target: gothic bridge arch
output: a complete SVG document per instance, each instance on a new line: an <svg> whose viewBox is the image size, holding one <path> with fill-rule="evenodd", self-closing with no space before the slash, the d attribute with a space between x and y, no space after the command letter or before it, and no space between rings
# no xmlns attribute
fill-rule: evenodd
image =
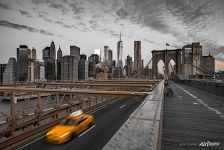
<svg viewBox="0 0 224 150"><path fill-rule="evenodd" d="M158 67L157 66L159 61L161 60L164 62L165 72L164 70L166 80L168 77L168 70L169 72L168 68L170 60L173 59L175 63L175 73L178 75L182 73L181 68L181 49L174 49L172 50L153 50L152 53L152 73L153 77L157 78L158 76L158 69L157 71Z"/></svg>

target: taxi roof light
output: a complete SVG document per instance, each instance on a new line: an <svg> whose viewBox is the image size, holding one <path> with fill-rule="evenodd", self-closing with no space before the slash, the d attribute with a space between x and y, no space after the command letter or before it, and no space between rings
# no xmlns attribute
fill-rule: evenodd
<svg viewBox="0 0 224 150"><path fill-rule="evenodd" d="M76 111L70 114L70 116L71 116L75 117L80 115L84 113L83 112L82 110L77 110L79 111Z"/></svg>

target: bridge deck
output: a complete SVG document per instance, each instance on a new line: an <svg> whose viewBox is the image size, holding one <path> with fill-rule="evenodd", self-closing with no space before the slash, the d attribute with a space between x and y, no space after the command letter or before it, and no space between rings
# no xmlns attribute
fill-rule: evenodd
<svg viewBox="0 0 224 150"><path fill-rule="evenodd" d="M194 88L173 83L171 83L170 86L174 92L174 96L166 96L164 100L164 119L162 141L162 150L168 150L170 149L175 150L180 150L189 149L193 150L208 149L224 149L224 99L201 91ZM215 141L216 146L206 145Z"/></svg>

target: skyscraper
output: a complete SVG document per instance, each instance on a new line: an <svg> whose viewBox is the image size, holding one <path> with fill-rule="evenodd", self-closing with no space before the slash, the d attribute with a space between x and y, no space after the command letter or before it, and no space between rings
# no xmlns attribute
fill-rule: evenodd
<svg viewBox="0 0 224 150"><path fill-rule="evenodd" d="M8 64L0 64L0 84L4 83L3 82L3 77L4 71L7 65Z"/></svg>
<svg viewBox="0 0 224 150"><path fill-rule="evenodd" d="M104 62L107 66L108 64L109 56L108 52L109 50L109 46L104 46Z"/></svg>
<svg viewBox="0 0 224 150"><path fill-rule="evenodd" d="M133 64L132 57L129 56L131 55L128 55L126 61L126 74L129 78L131 75L133 70L133 66L132 68Z"/></svg>
<svg viewBox="0 0 224 150"><path fill-rule="evenodd" d="M3 74L3 82L4 86L6 84L15 84L16 80L16 59L14 58L9 58L9 60Z"/></svg>
<svg viewBox="0 0 224 150"><path fill-rule="evenodd" d="M61 68L61 80L78 80L78 58L74 56L72 56L66 55L68 56L64 56L62 57Z"/></svg>
<svg viewBox="0 0 224 150"><path fill-rule="evenodd" d="M62 50L61 49L59 45L59 48L57 52L57 60L60 61L61 61L61 60L63 56Z"/></svg>
<svg viewBox="0 0 224 150"><path fill-rule="evenodd" d="M80 58L80 48L76 46L72 45L74 46L70 46L70 56L73 56L78 58L79 60Z"/></svg>
<svg viewBox="0 0 224 150"><path fill-rule="evenodd" d="M109 67L113 66L112 65L112 50L109 49L109 46L104 46L104 63Z"/></svg>
<svg viewBox="0 0 224 150"><path fill-rule="evenodd" d="M44 62L38 61L36 59L35 64L35 70L34 68L35 74L35 78L34 76L35 80L36 81L40 81L45 79L45 71Z"/></svg>
<svg viewBox="0 0 224 150"><path fill-rule="evenodd" d="M50 47L46 47L43 51L43 56L45 71L45 79L50 80L56 80L56 51L54 42L52 40Z"/></svg>
<svg viewBox="0 0 224 150"><path fill-rule="evenodd" d="M80 55L80 59L78 63L78 79L80 80L84 80L88 79L88 61L86 59L86 55Z"/></svg>
<svg viewBox="0 0 224 150"><path fill-rule="evenodd" d="M88 71L89 77L95 77L96 73L96 64L98 64L100 62L99 57L100 56L96 54L92 54L92 55L88 57L89 66L88 67Z"/></svg>
<svg viewBox="0 0 224 150"><path fill-rule="evenodd" d="M113 55L112 50L110 48L108 51L108 63L109 67L112 67Z"/></svg>
<svg viewBox="0 0 224 150"><path fill-rule="evenodd" d="M61 62L63 55L62 51L59 45L59 48L57 52L57 80L61 80Z"/></svg>
<svg viewBox="0 0 224 150"><path fill-rule="evenodd" d="M141 54L141 41L134 41L134 71L140 71L138 70L143 69L142 67L143 63L142 65Z"/></svg>
<svg viewBox="0 0 224 150"><path fill-rule="evenodd" d="M24 45L20 45L19 49L18 47L17 50L17 72L16 70L17 74L17 80L20 81L27 81L28 77L28 68L29 64L27 63L29 63L28 56L30 52L30 49L28 49L28 46Z"/></svg>
<svg viewBox="0 0 224 150"><path fill-rule="evenodd" d="M35 69L34 71L35 67L36 53L36 49L32 48L32 50L29 50L28 53L28 74L27 81L29 81L33 82L35 77Z"/></svg>
<svg viewBox="0 0 224 150"><path fill-rule="evenodd" d="M121 33L120 35L120 39L117 44L117 67L122 69L123 67L122 57L123 51L123 44L121 40Z"/></svg>

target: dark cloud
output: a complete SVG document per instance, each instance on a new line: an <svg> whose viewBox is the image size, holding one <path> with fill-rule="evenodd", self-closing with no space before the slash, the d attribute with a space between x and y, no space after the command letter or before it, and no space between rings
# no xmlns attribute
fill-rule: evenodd
<svg viewBox="0 0 224 150"><path fill-rule="evenodd" d="M31 17L33 16L29 13L23 10L19 10L19 12L23 15L27 17Z"/></svg>
<svg viewBox="0 0 224 150"><path fill-rule="evenodd" d="M43 20L48 22L51 23L55 23L63 27L68 28L72 28L75 26L73 25L68 25L63 22L64 21L56 20L58 21L51 20L47 18L46 17L45 13L40 13L38 16L38 17L43 19ZM62 18L61 20L63 20Z"/></svg>
<svg viewBox="0 0 224 150"><path fill-rule="evenodd" d="M32 2L38 5L39 4L48 3L52 1L49 0L31 0Z"/></svg>
<svg viewBox="0 0 224 150"><path fill-rule="evenodd" d="M99 31L100 30L100 26L96 20L90 20L89 22L88 20L90 28L95 31Z"/></svg>
<svg viewBox="0 0 224 150"><path fill-rule="evenodd" d="M78 14L80 14L84 13L84 8L79 5L78 3L74 2L70 3L69 5L73 13L77 15Z"/></svg>
<svg viewBox="0 0 224 150"><path fill-rule="evenodd" d="M69 28L69 29L74 27L75 26L63 24L63 27L68 28Z"/></svg>
<svg viewBox="0 0 224 150"><path fill-rule="evenodd" d="M164 11L165 7L163 3L163 0L159 0L155 1L151 0L140 0L142 1L136 0L132 0L130 1L123 1L124 3L124 7L121 8L116 11L116 13L120 20L125 19L127 19L131 21L133 23L148 27L154 30L158 31L162 33L174 33L170 30L172 30L165 19L164 18ZM113 5L117 4L116 5L116 6L120 3L116 2L115 1ZM115 20L115 23L119 21L119 20ZM114 5L115 8L116 10L116 8Z"/></svg>
<svg viewBox="0 0 224 150"><path fill-rule="evenodd" d="M202 1L198 1L180 0L176 1L172 0L167 0L165 1L166 9L168 10L175 16L176 16L183 20L184 23L188 23L196 20L201 18L206 19L210 14L214 12L214 10L210 9L211 4L212 5L211 1L206 0Z"/></svg>
<svg viewBox="0 0 224 150"><path fill-rule="evenodd" d="M45 15L39 14L38 17L41 18L45 18Z"/></svg>
<svg viewBox="0 0 224 150"><path fill-rule="evenodd" d="M45 4L52 8L56 9L60 11L64 14L70 10L66 8L64 4L65 3L68 3L66 2L68 1L63 1L64 3L61 3L60 1L56 1L46 0L32 0L32 2L38 5L41 4Z"/></svg>
<svg viewBox="0 0 224 150"><path fill-rule="evenodd" d="M128 15L127 11L126 11L122 8L120 9L116 12L118 16L122 19L125 19Z"/></svg>
<svg viewBox="0 0 224 150"><path fill-rule="evenodd" d="M75 26L73 25L69 25L65 23L62 21L57 20L56 22L55 20L55 23L65 28L70 28L68 29L75 28Z"/></svg>
<svg viewBox="0 0 224 150"><path fill-rule="evenodd" d="M0 8L5 9L10 9L10 8L9 4L4 3L0 2Z"/></svg>
<svg viewBox="0 0 224 150"><path fill-rule="evenodd" d="M54 22L52 20L48 19L45 17L47 15L39 14L38 17L43 19L45 21L50 23Z"/></svg>
<svg viewBox="0 0 224 150"><path fill-rule="evenodd" d="M39 33L45 35L51 35L49 36L55 35L51 32L49 32L45 30L41 29L39 29L31 27L24 25L17 24L2 20L0 20L0 26L2 26L15 29L20 30L25 30L30 32Z"/></svg>
<svg viewBox="0 0 224 150"><path fill-rule="evenodd" d="M63 22L61 21L55 21L56 24L63 25Z"/></svg>
<svg viewBox="0 0 224 150"><path fill-rule="evenodd" d="M63 4L59 3L51 2L50 4L49 2L49 7L60 10L63 14L64 14L70 10L66 8Z"/></svg>

